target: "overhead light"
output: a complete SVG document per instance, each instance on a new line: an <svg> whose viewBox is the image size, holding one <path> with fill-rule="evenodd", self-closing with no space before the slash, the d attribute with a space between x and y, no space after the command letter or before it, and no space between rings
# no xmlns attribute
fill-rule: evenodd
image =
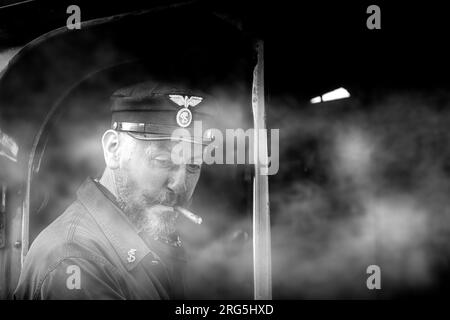
<svg viewBox="0 0 450 320"><path fill-rule="evenodd" d="M311 99L310 102L314 104L315 103L325 102L335 100L342 99L350 97L350 94L345 88L341 87L339 88L334 90L326 93L321 96L318 96Z"/></svg>
<svg viewBox="0 0 450 320"><path fill-rule="evenodd" d="M310 100L312 104L313 103L320 103L322 101L321 96L316 96L318 97L315 97Z"/></svg>

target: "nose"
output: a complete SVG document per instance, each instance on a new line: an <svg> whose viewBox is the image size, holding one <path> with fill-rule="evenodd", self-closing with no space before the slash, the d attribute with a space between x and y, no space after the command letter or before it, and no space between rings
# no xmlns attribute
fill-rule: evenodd
<svg viewBox="0 0 450 320"><path fill-rule="evenodd" d="M168 188L172 190L175 194L180 195L184 194L186 190L186 170L185 166L180 165L175 168L177 169L172 170L170 175L169 177Z"/></svg>

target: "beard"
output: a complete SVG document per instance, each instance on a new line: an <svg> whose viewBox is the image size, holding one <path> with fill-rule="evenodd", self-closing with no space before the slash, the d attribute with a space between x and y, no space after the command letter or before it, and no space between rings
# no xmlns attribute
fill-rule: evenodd
<svg viewBox="0 0 450 320"><path fill-rule="evenodd" d="M118 195L117 200L120 207L130 221L138 230L138 232L145 231L153 236L164 237L168 237L176 231L176 223L178 215L177 211L168 211L150 210L157 205L163 205L171 207L187 202L184 197L177 195L172 192L163 190L156 196L151 196L140 191L135 182L131 180L127 168L120 168L114 171L114 178Z"/></svg>

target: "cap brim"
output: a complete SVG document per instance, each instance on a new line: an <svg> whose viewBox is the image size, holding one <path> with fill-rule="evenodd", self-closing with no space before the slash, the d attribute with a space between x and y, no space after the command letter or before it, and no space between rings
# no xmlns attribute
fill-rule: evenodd
<svg viewBox="0 0 450 320"><path fill-rule="evenodd" d="M143 133L127 132L128 134L134 138L139 140L152 141L160 141L164 140L179 141L183 141L196 144L207 145L212 142L212 140L202 139L196 139L192 137L178 137L170 135L153 134L147 133Z"/></svg>

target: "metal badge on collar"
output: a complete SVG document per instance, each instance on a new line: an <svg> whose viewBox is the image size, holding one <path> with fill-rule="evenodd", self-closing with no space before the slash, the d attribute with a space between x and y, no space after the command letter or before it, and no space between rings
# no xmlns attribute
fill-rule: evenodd
<svg viewBox="0 0 450 320"><path fill-rule="evenodd" d="M185 127L189 126L192 121L192 112L188 109L190 105L193 107L199 104L203 99L202 97L194 96L189 97L180 95L169 95L170 100L174 102L178 105L182 107L178 112L176 116L177 124L181 127Z"/></svg>
<svg viewBox="0 0 450 320"><path fill-rule="evenodd" d="M128 261L130 263L134 262L136 260L136 256L135 255L137 250L135 249L130 249L128 252L127 262Z"/></svg>

